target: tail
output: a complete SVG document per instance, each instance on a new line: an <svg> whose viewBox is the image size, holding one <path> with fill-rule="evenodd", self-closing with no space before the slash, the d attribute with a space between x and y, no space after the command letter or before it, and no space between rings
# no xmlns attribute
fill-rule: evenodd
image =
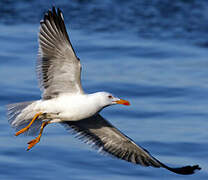
<svg viewBox="0 0 208 180"><path fill-rule="evenodd" d="M11 104L7 105L7 111L8 121L13 128L17 131L18 131L28 125L36 113L37 112L33 111L33 108L36 103L36 101L28 101L30 102L26 102ZM37 121L39 120L35 121L29 130L25 133L23 134L33 136L38 135L41 124L41 121Z"/></svg>

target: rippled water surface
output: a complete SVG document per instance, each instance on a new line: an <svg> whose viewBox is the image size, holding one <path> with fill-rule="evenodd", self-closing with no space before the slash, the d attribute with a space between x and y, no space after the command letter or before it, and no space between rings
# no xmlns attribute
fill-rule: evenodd
<svg viewBox="0 0 208 180"><path fill-rule="evenodd" d="M23 179L36 180L70 179L75 180L95 180L114 179L122 180L185 179L208 179L208 174L208 57L207 44L208 40L207 1L186 1L180 0L176 2L170 1L135 1L107 0L102 2L93 0L83 1L44 1L32 0L6 1L2 0L0 4L0 113L1 120L0 143L0 179L9 180ZM29 152L25 151L27 144L31 137L15 137L14 132L8 125L5 108L6 104L17 102L39 99L41 94L38 88L35 72L35 65L38 46L37 37L39 22L46 10L54 4L62 8L71 40L83 66L82 82L86 92L107 91L130 101L132 105L128 107L118 106L109 107L102 111L102 115L123 132L133 139L161 161L171 166L183 166L189 164L199 164L203 169L192 176L177 175L163 169L147 168L135 165L113 158L101 155L73 137L60 125L52 124L45 129L45 133L39 144Z"/></svg>

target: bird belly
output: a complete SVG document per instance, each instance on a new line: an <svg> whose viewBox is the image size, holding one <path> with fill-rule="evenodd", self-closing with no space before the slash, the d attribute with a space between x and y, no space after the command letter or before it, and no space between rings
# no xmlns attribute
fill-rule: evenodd
<svg viewBox="0 0 208 180"><path fill-rule="evenodd" d="M42 102L38 108L44 113L54 114L51 122L73 121L77 121L83 119L88 118L92 116L100 110L91 105L91 103L81 99L80 101L75 100L71 99L64 99L66 100L60 99L62 100L57 99L55 100L52 99L47 101L42 101Z"/></svg>
<svg viewBox="0 0 208 180"><path fill-rule="evenodd" d="M65 121L76 121L91 117L92 116L97 112L93 110L89 110L88 108L82 107L78 107L80 108L68 108L68 110L64 111L59 114L60 119L64 120Z"/></svg>

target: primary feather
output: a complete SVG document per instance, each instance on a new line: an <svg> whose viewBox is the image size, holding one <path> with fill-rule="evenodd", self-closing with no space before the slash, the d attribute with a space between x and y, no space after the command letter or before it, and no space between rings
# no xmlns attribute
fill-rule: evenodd
<svg viewBox="0 0 208 180"><path fill-rule="evenodd" d="M79 121L66 121L62 123L67 127L74 130L78 134L78 138L83 139L86 143L91 144L96 148L105 152L113 156L118 158L135 164L139 164L143 166L150 166L158 168L161 167L165 168L173 172L180 174L192 174L198 169L199 171L200 167L198 165L190 166L186 166L178 168L172 168L162 163L151 155L149 152L140 146L139 146L132 140L128 137L122 133L116 128L101 116L102 115L97 114L92 117Z"/></svg>
<svg viewBox="0 0 208 180"><path fill-rule="evenodd" d="M75 53L72 46L67 33L66 30L62 13L58 8L57 13L54 7L53 10L48 12L44 17L40 24L39 41L39 54L37 66L37 74L40 86L43 91L43 95L42 95L44 99L48 99L56 97L62 93L83 93L83 91L80 80L81 67L80 62Z"/></svg>
<svg viewBox="0 0 208 180"><path fill-rule="evenodd" d="M73 129L77 133L81 139L85 139L86 142L115 157L122 159L126 161L144 166L162 167L179 174L192 174L196 170L201 168L197 165L193 166L188 166L177 168L172 168L167 166L152 156L150 154L147 150L138 145L97 113L107 106L115 104L118 102L125 105L129 105L128 101L120 100L108 93L104 92L89 94L84 94L80 81L81 67L80 62L75 53L68 36L66 30L62 13L59 8L57 12L54 6L44 17L40 24L39 41L39 54L37 66L37 73L40 87L43 92L42 96L42 100L13 104L8 106L8 116L11 126L18 130L28 124L38 112L41 114L56 115L50 118L50 122L60 122L69 128ZM31 135L38 132L41 124L45 119L38 117L35 122L29 130L27 135Z"/></svg>

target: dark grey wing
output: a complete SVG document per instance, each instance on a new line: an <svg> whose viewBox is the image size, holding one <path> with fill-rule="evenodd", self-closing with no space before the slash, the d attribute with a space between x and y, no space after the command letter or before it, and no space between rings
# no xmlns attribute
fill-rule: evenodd
<svg viewBox="0 0 208 180"><path fill-rule="evenodd" d="M116 157L127 161L132 163L139 164L143 166L152 166L157 168L162 167L179 174L193 174L195 169L200 169L198 165L192 166L187 166L179 168L171 168L165 165L152 156L150 154L148 151L137 145L129 138L122 133L101 116L98 114L90 118L78 121L64 121L64 125L69 128L69 127L78 133L78 137L85 140L89 145L90 143L94 146Z"/></svg>
<svg viewBox="0 0 208 180"><path fill-rule="evenodd" d="M61 93L83 93L83 89L82 89L80 80L81 68L80 62L75 53L72 46L70 41L66 30L62 13L59 8L56 13L56 10L54 6L53 9L48 11L45 15L43 20L40 22L39 43L39 56L37 66L37 74L41 90L43 90L43 98L47 99L55 97Z"/></svg>

